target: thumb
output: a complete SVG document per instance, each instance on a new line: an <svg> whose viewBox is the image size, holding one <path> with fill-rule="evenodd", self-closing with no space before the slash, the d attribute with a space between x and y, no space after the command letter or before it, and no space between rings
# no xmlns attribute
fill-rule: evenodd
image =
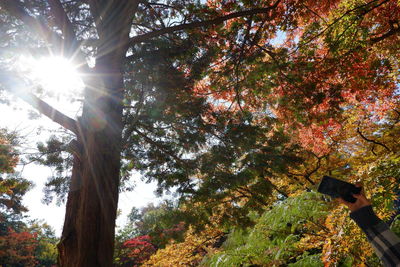
<svg viewBox="0 0 400 267"><path fill-rule="evenodd" d="M359 182L355 183L355 185L356 187L361 189L359 194L364 194L364 190L363 185L361 182Z"/></svg>

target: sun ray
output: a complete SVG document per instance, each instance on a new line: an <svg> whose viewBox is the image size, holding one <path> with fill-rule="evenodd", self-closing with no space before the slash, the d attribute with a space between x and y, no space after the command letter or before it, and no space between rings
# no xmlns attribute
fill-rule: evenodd
<svg viewBox="0 0 400 267"><path fill-rule="evenodd" d="M18 65L18 69L25 73L30 80L34 83L41 86L46 92L57 94L66 94L81 93L84 86L81 76L77 70L77 67L72 64L68 59L62 57L56 56L37 58L25 56L21 56Z"/></svg>

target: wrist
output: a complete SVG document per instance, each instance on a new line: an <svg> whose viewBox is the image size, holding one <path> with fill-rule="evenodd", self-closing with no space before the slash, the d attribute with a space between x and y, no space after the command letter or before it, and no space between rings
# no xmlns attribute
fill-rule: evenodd
<svg viewBox="0 0 400 267"><path fill-rule="evenodd" d="M359 205L355 204L351 205L348 206L350 210L352 213L357 211L358 210L368 206L371 206L371 203L367 202L369 203L360 204L362 205L358 204Z"/></svg>
<svg viewBox="0 0 400 267"><path fill-rule="evenodd" d="M374 214L371 204L366 206L362 207L350 213L350 217L356 222L358 226L364 230L373 226L377 224L382 221Z"/></svg>

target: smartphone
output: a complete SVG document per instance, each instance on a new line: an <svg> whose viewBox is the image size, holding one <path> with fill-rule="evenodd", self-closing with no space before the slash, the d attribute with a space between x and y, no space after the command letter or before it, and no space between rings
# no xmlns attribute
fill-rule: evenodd
<svg viewBox="0 0 400 267"><path fill-rule="evenodd" d="M349 202L354 203L356 202L356 198L353 197L352 194L359 194L361 191L361 187L357 187L353 184L328 176L323 176L318 188L318 192L331 196L331 197L336 198L340 197Z"/></svg>

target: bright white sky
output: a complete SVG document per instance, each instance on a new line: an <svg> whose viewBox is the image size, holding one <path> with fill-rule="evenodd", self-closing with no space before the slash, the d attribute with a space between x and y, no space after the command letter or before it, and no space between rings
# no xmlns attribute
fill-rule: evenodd
<svg viewBox="0 0 400 267"><path fill-rule="evenodd" d="M42 191L45 183L52 172L50 168L44 166L33 164L29 164L23 169L22 176L35 184L34 188L27 193L24 198L24 204L29 210L28 214L31 218L40 219L44 219L47 223L53 227L59 237L60 236L64 218L64 213L65 205L57 206L55 202L48 205L43 204L41 201L44 195ZM32 110L29 105L24 102L17 100L16 106L14 101L11 107L0 103L0 127L5 127L11 130L17 130L22 136L26 136L26 143L21 150L22 154L27 147L34 147L37 141L45 141L50 134L60 128L44 115L38 119L34 120L28 120L28 109ZM140 208L145 206L149 203L159 203L160 200L153 193L156 187L155 183L147 184L141 181L139 175L135 175L131 178L137 185L133 192L124 192L120 194L119 203L119 208L122 212L117 221L117 225L121 227L125 224L127 215L133 206ZM39 127L43 127L41 134L37 134ZM63 105L55 105L59 107ZM17 169L21 170L21 166Z"/></svg>
<svg viewBox="0 0 400 267"><path fill-rule="evenodd" d="M35 144L39 141L45 142L51 134L57 135L56 131L60 129L58 125L45 116L32 120L28 118L29 110L33 110L30 105L18 99L14 99L11 105L0 104L0 127L18 131L19 134L24 137L26 143L21 147L20 152L32 152L31 148L36 148ZM47 167L33 164L29 164L23 168L22 176L35 184L34 188L27 193L24 198L24 204L29 210L28 215L32 218L39 219L43 219L54 228L59 237L61 234L64 217L64 213L65 205L58 206L54 203L47 205L42 203L43 193L43 187L48 178L51 174L52 170ZM145 206L149 203L159 203L160 201L153 193L156 187L155 183L146 184L140 180L140 176L136 173L132 178L136 186L134 191L121 193L119 200L119 207L121 214L117 220L117 226L121 227L125 224L128 214L133 206L139 208ZM66 90L66 83L70 82L75 86L79 83L72 78L66 79L60 76L60 73L48 66L44 65L35 65L36 73L34 78L40 81L46 87L50 88L60 84L60 79L63 79L62 92ZM79 103L69 103L66 97L59 96L54 99L49 98L45 101L72 118L76 118L79 113ZM51 73L50 80L42 80L41 74ZM61 65L61 73L67 73L70 71ZM23 64L30 64L28 61ZM17 170L21 170L21 165Z"/></svg>

